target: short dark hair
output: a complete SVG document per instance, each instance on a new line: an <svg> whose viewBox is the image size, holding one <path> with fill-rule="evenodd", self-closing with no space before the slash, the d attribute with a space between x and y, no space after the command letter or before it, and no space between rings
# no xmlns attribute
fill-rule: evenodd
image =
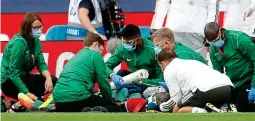
<svg viewBox="0 0 255 121"><path fill-rule="evenodd" d="M170 60L170 61L174 59L175 57L176 59L176 55L175 52L167 49L163 49L157 56L158 61L161 62L166 60Z"/></svg>
<svg viewBox="0 0 255 121"><path fill-rule="evenodd" d="M141 36L141 33L139 27L135 25L131 24L127 25L121 32L121 36L125 38L136 36L138 35Z"/></svg>
<svg viewBox="0 0 255 121"><path fill-rule="evenodd" d="M23 20L19 29L19 34L21 34L24 39L28 40L32 40L34 38L31 33L32 33L32 25L34 21L39 20L41 23L42 21L42 20L38 14L33 12L27 12Z"/></svg>
<svg viewBox="0 0 255 121"><path fill-rule="evenodd" d="M214 22L211 22L207 24L206 25L204 29L205 38L208 38L209 36L209 34L217 35L220 29L220 25L219 27L218 23Z"/></svg>
<svg viewBox="0 0 255 121"><path fill-rule="evenodd" d="M104 40L97 34L90 32L89 32L85 38L84 41L84 45L87 47L91 46L94 42L98 42L99 44L104 46Z"/></svg>

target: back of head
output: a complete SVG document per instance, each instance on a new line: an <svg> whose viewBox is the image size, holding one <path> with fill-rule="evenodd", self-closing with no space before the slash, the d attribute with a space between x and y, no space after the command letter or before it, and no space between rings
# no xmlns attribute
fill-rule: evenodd
<svg viewBox="0 0 255 121"><path fill-rule="evenodd" d="M22 21L21 25L19 29L19 34L21 34L23 38L27 39L25 40L29 40L33 39L32 32L32 24L37 20L39 20L42 24L42 21L40 17L37 13L31 12L27 12L23 20Z"/></svg>
<svg viewBox="0 0 255 121"><path fill-rule="evenodd" d="M86 37L85 36L84 43L85 47L90 47L94 42L98 42L99 44L104 46L104 42L102 38L98 35L94 33L90 32L89 32Z"/></svg>
<svg viewBox="0 0 255 121"><path fill-rule="evenodd" d="M175 40L173 31L168 28L162 28L153 33L151 38L152 38L153 41L153 38L157 37L158 38L162 38L166 39L170 42L173 43Z"/></svg>
<svg viewBox="0 0 255 121"><path fill-rule="evenodd" d="M106 46L108 53L113 53L117 47L121 44L122 41L120 39L116 38L113 38L109 40L107 44L107 48Z"/></svg>
<svg viewBox="0 0 255 121"><path fill-rule="evenodd" d="M127 25L121 32L121 36L124 38L134 37L141 36L141 33L139 27L135 25L131 24Z"/></svg>
<svg viewBox="0 0 255 121"><path fill-rule="evenodd" d="M175 52L167 49L163 49L157 56L158 61L161 62L166 61L170 61L174 59L175 57L176 59L176 55Z"/></svg>
<svg viewBox="0 0 255 121"><path fill-rule="evenodd" d="M210 40L214 40L217 36L218 37L219 32L220 28L220 27L217 23L213 22L211 22L207 24L206 25L204 29L205 38L210 41Z"/></svg>

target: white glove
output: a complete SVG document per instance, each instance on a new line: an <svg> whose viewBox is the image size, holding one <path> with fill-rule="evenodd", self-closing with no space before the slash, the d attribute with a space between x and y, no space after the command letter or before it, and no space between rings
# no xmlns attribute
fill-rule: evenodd
<svg viewBox="0 0 255 121"><path fill-rule="evenodd" d="M164 112L168 112L172 110L174 107L176 103L170 98L167 102L165 102L161 103L159 107L160 107L160 111Z"/></svg>
<svg viewBox="0 0 255 121"><path fill-rule="evenodd" d="M250 17L251 16L253 12L252 8L248 7L250 8L247 8L244 14L244 21L246 17Z"/></svg>

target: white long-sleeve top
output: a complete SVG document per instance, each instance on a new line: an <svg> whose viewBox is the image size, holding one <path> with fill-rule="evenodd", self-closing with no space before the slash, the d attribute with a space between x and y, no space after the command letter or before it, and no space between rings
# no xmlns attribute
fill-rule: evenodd
<svg viewBox="0 0 255 121"><path fill-rule="evenodd" d="M171 99L175 102L177 102L191 91L195 91L193 90L198 89L204 92L218 87L230 85L233 86L233 85L230 79L224 74L223 74L200 62L195 60L184 60L176 58L177 59L172 60L172 62L168 64L164 71L164 78L168 86Z"/></svg>
<svg viewBox="0 0 255 121"><path fill-rule="evenodd" d="M202 35L203 35L204 28L207 23L212 22L216 22L218 21L219 7L219 0L171 0L170 11L169 12L170 18L169 16L166 23L166 27L170 28L175 32L187 32L198 33Z"/></svg>
<svg viewBox="0 0 255 121"><path fill-rule="evenodd" d="M254 12L251 16L244 19L244 13L246 12L247 8L251 7L254 11L255 9L255 0L223 0L222 2L226 4L226 10L224 22L223 27L227 29L237 30L240 31L244 32L249 35L252 36L254 36L253 31L254 33L255 25L255 16Z"/></svg>

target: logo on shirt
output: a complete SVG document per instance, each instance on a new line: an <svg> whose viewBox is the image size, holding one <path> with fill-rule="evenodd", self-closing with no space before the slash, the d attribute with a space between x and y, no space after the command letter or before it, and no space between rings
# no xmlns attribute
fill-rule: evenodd
<svg viewBox="0 0 255 121"><path fill-rule="evenodd" d="M134 60L132 59L127 59L128 62Z"/></svg>

